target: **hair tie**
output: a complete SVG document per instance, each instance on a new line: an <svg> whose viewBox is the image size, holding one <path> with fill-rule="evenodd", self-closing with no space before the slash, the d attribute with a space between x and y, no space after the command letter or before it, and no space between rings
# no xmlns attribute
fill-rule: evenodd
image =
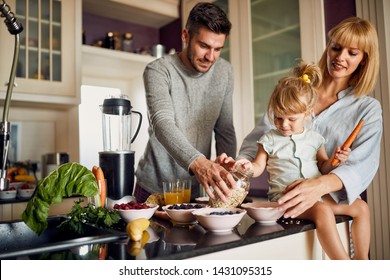
<svg viewBox="0 0 390 280"><path fill-rule="evenodd" d="M305 83L310 84L311 82L311 81L308 76L307 74L303 74L301 77L301 78Z"/></svg>

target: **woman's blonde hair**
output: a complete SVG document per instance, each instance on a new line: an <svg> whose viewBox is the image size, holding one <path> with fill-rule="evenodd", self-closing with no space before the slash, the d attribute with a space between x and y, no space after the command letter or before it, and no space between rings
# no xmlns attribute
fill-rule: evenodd
<svg viewBox="0 0 390 280"><path fill-rule="evenodd" d="M313 108L316 101L316 90L321 85L322 79L320 68L315 63L308 64L301 61L301 63L292 69L292 75L281 79L279 81L270 97L267 109L267 113L270 120L272 120L274 116L283 116L304 113L309 113Z"/></svg>
<svg viewBox="0 0 390 280"><path fill-rule="evenodd" d="M351 17L342 21L328 32L328 41L327 46L318 64L321 69L324 78L328 77L329 75L327 64L327 53L332 43L336 43L342 46L350 46L357 43L359 49L364 52L364 58L349 80L349 86L353 86L356 97L367 95L374 90L379 70L379 57L378 38L376 30L372 24L368 21L357 17Z"/></svg>

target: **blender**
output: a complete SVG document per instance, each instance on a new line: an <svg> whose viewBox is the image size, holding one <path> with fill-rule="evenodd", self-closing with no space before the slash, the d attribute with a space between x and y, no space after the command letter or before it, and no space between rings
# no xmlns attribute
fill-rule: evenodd
<svg viewBox="0 0 390 280"><path fill-rule="evenodd" d="M120 96L119 98L115 97L106 98L100 107L102 112L103 144L103 151L99 153L99 164L103 171L107 182L107 200L118 200L128 195L132 195L133 191L135 174L134 169L134 160L135 152L131 150L131 146L138 134L142 121L142 114L136 111L132 111L131 101L125 96ZM139 115L138 125L133 136L131 131L132 121L132 113Z"/></svg>

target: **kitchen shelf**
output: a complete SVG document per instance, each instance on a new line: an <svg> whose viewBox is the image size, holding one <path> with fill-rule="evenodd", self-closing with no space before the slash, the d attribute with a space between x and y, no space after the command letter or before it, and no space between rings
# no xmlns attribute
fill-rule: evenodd
<svg viewBox="0 0 390 280"><path fill-rule="evenodd" d="M143 55L108 49L84 45L82 47L82 83L85 84L86 80L89 79L99 80L103 83L110 80L130 80L141 76L147 64L157 58L149 55Z"/></svg>
<svg viewBox="0 0 390 280"><path fill-rule="evenodd" d="M83 11L88 13L97 15L118 20L142 25L155 28L160 28L179 18L179 0L147 0L149 1L141 0L99 0L98 5L96 0L83 0Z"/></svg>

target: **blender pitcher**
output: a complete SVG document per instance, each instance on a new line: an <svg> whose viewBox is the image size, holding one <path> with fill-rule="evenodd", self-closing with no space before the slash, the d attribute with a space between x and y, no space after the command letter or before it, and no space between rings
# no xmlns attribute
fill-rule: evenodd
<svg viewBox="0 0 390 280"><path fill-rule="evenodd" d="M108 199L118 200L127 195L132 195L135 175L134 168L134 151L131 151L131 146L138 134L142 121L142 114L136 111L132 111L131 101L124 96L118 97L106 98L101 106L102 116L103 140L103 151L99 153L99 164L103 171L107 182L107 195ZM139 120L134 135L132 135L132 118L131 120L132 113L139 115Z"/></svg>

